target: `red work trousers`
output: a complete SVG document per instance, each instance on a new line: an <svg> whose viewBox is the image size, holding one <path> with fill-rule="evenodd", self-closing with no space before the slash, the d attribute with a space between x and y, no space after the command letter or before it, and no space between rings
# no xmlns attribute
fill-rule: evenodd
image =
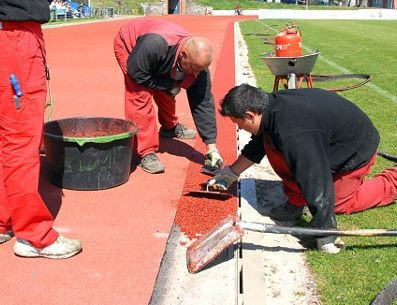
<svg viewBox="0 0 397 305"><path fill-rule="evenodd" d="M367 165L355 170L333 176L333 180L335 196L335 205L334 209L335 213L344 213L348 214L361 211L378 206L388 205L397 199L397 168L393 168L385 170L371 179L363 180L370 172L370 170L376 159L376 153ZM265 140L265 148L269 162L276 173L282 180L283 188L290 204L297 206L303 206L307 204L301 192L299 187L293 179L290 170L281 153L278 151Z"/></svg>
<svg viewBox="0 0 397 305"><path fill-rule="evenodd" d="M176 110L175 97L168 94L163 91L157 90L152 90L144 87L134 82L127 74L127 60L129 55L124 42L120 36L116 36L114 43L114 50L116 58L124 75L125 89L125 117L138 126L139 130L135 137L134 149L137 156L143 156L157 151L159 147L159 140L156 111L153 104L153 100L157 104L158 112L158 118L160 125L166 129L173 128L178 122L178 118L176 115Z"/></svg>
<svg viewBox="0 0 397 305"><path fill-rule="evenodd" d="M39 149L42 133L46 94L45 60L44 43L40 24L33 22L8 22L2 21L0 29L0 156L0 233L12 229L16 237L26 240L38 248L42 248L51 244L57 239L58 234L52 227L54 220L38 192L39 172L40 164ZM23 94L21 98L21 109L17 110L13 97L14 93L9 81L11 73L17 77Z"/></svg>

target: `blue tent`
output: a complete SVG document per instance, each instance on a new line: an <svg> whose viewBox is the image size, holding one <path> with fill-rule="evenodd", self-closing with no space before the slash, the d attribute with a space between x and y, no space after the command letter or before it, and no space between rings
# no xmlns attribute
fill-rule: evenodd
<svg viewBox="0 0 397 305"><path fill-rule="evenodd" d="M70 6L73 10L74 11L78 11L80 6L80 3L75 2L71 1L67 1ZM91 11L91 7L84 5L83 5L81 13L84 15L90 15Z"/></svg>

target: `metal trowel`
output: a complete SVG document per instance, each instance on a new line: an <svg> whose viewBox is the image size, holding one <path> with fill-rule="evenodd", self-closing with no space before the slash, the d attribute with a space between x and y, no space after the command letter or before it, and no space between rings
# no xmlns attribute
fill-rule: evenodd
<svg viewBox="0 0 397 305"><path fill-rule="evenodd" d="M209 185L208 182L207 183L202 185L203 186L203 190L198 190L190 191L184 195L194 197L207 198L211 199L226 200L234 196L232 193L226 191L217 184L213 185Z"/></svg>
<svg viewBox="0 0 397 305"><path fill-rule="evenodd" d="M212 176L214 176L220 172L221 170L220 168L216 168L202 167L201 170L202 173Z"/></svg>

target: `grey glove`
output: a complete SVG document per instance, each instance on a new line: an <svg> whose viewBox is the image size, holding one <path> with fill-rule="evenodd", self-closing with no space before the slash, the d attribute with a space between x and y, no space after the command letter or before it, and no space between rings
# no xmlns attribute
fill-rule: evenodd
<svg viewBox="0 0 397 305"><path fill-rule="evenodd" d="M318 251L326 253L335 254L339 252L341 248L344 244L340 239L341 238L337 238L334 236L326 236L328 237L324 237L318 238L316 239Z"/></svg>
<svg viewBox="0 0 397 305"><path fill-rule="evenodd" d="M207 188L213 190L218 190L225 191L230 188L231 185L237 180L239 176L234 173L230 168L229 166L225 166L218 174L216 174L214 178L210 179L207 183Z"/></svg>
<svg viewBox="0 0 397 305"><path fill-rule="evenodd" d="M221 168L223 164L223 160L219 153L220 152L216 149L212 149L205 154L205 158L204 165L205 167L211 170L215 169L219 169Z"/></svg>

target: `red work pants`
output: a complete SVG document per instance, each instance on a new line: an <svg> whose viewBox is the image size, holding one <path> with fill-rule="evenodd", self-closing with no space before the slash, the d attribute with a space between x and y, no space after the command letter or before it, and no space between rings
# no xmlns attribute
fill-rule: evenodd
<svg viewBox="0 0 397 305"><path fill-rule="evenodd" d="M42 248L51 244L57 239L58 233L52 228L53 218L38 192L39 170L40 166L39 153L39 147L42 133L44 112L46 97L46 85L44 57L44 44L40 24L33 22L6 22L2 21L0 29L0 148L0 233L12 229L17 237L28 241L38 248ZM19 82L23 95L21 99L21 109L17 110L13 97L14 93L9 80L11 74L15 74Z"/></svg>
<svg viewBox="0 0 397 305"><path fill-rule="evenodd" d="M153 99L158 106L158 118L159 122L165 129L169 129L175 126L179 120L176 114L175 98L163 91L157 90L151 90L136 83L127 75L127 60L129 55L124 42L120 36L116 36L114 43L114 50L116 58L124 75L125 87L125 117L137 125L139 129L135 137L134 150L138 156L143 156L158 150L159 146L159 139L156 112L153 103Z"/></svg>
<svg viewBox="0 0 397 305"><path fill-rule="evenodd" d="M374 207L387 205L397 199L397 168L387 169L371 179L363 180L370 172L370 170L376 159L376 153L367 165L358 169L344 173L335 175L333 177L335 197L335 205L334 209L335 213L350 213L362 211ZM278 151L265 140L265 148L268 159L273 169L282 180L283 188L290 204L297 206L303 206L307 204L301 193L300 189L293 179L290 170L281 153Z"/></svg>

